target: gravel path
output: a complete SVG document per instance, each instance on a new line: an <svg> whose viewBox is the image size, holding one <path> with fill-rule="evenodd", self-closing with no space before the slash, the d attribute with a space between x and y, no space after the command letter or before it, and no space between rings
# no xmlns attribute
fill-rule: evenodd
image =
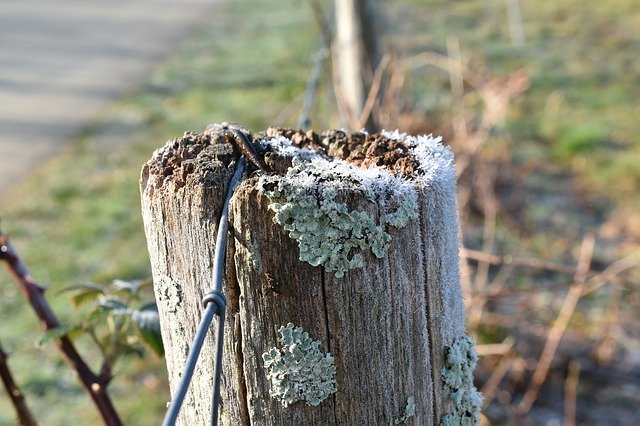
<svg viewBox="0 0 640 426"><path fill-rule="evenodd" d="M57 152L94 118L105 104L132 89L154 65L171 52L180 40L187 35L193 27L212 15L219 0L47 0L8 0L0 2L0 199L36 166Z"/></svg>

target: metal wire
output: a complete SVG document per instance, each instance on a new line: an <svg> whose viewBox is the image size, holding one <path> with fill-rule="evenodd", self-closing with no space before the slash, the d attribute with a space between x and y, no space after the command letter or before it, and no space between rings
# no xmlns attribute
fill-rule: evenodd
<svg viewBox="0 0 640 426"><path fill-rule="evenodd" d="M217 415L220 396L220 386L223 343L223 337L226 301L222 292L222 287L225 265L228 225L228 212L230 200L243 175L246 162L245 158L241 157L236 166L234 174L229 184L223 206L218 227L214 257L213 272L214 283L212 291L206 294L203 299L205 310L195 336L186 361L183 374L177 390L173 397L163 422L163 426L174 426L191 381L196 364L214 315L218 315L215 346L216 350L214 370L214 381L211 416L211 425L217 425Z"/></svg>

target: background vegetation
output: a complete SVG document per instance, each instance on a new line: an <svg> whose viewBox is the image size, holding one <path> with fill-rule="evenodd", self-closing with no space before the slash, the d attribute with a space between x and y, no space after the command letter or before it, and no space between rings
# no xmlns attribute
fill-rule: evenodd
<svg viewBox="0 0 640 426"><path fill-rule="evenodd" d="M640 238L640 168L639 117L640 73L640 17L635 0L521 2L525 45L513 46L503 0L404 0L386 4L388 44L397 54L389 69L403 74L402 95L394 98L396 128L442 133L461 159L471 159L459 181L465 246L474 252L465 281L470 325L482 350L477 382L488 397L485 413L494 423L512 422L574 279L566 270L578 263L584 235L595 236L595 250L588 256L592 292L580 297L559 343L539 398L529 416L531 423L564 418L574 382L578 421L591 424L633 424L640 421L640 372L638 327L640 304L638 261ZM75 316L68 295L58 293L64 287L86 281L108 283L115 278L140 279L150 274L139 208L138 180L140 168L156 148L187 130L201 130L210 122L238 121L257 131L272 125L295 125L321 34L309 3L291 0L239 1L229 2L134 92L110 107L62 155L51 160L2 203L2 224L39 281L49 286L48 295L58 315L69 321ZM6 273L0 276L0 340L11 353L9 362L37 417L44 424L65 424L72 412L77 423L93 423L98 419L93 407L52 346L34 347L41 336L36 321ZM163 360L150 353L143 363L134 356L118 363L111 391L126 424L159 424L169 398ZM325 69L312 115L312 128L323 129L337 126L329 69ZM470 136L482 128L488 110L493 114L476 151L471 152L455 123L462 119ZM629 267L598 288L592 277L620 259ZM460 75L437 65L440 57L451 59L467 72L461 91L452 88ZM13 411L0 389L0 424L12 424ZM489 108L492 100L505 107L502 116ZM96 356L84 341L89 360Z"/></svg>

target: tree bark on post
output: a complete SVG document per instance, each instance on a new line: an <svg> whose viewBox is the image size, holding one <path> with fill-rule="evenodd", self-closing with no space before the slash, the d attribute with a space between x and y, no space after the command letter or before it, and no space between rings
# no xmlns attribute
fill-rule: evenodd
<svg viewBox="0 0 640 426"><path fill-rule="evenodd" d="M436 424L478 419L481 398L473 386L471 373L476 360L472 344L465 336L463 302L459 284L455 176L451 152L430 136L417 138L397 133L374 135L328 132L322 135L270 128L256 138L272 173L253 172L237 189L230 208L230 232L225 285L228 307L224 344L222 395L219 417L221 424ZM209 290L217 220L238 153L220 135L188 133L157 151L143 168L141 183L142 205L172 393L179 380L191 340L202 313L201 297ZM206 424L210 411L214 354L212 336L206 343L180 418L182 424Z"/></svg>

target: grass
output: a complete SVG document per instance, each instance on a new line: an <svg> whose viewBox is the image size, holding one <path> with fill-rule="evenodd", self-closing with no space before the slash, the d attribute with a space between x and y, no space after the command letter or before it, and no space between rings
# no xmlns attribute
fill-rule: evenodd
<svg viewBox="0 0 640 426"><path fill-rule="evenodd" d="M10 235L37 279L50 288L49 297L57 313L65 320L72 316L68 296L56 293L60 288L81 281L107 282L114 278L133 279L150 275L139 207L138 180L141 165L168 139L179 136L186 130L201 130L210 122L238 121L257 131L275 123L276 116L303 92L320 34L306 2L269 0L254 2L242 0L228 3L136 91L108 108L98 120L61 154L38 170L2 204L2 228ZM552 162L558 169L567 168L578 174L589 193L614 203L606 209L640 207L636 194L640 186L640 143L636 136L639 132L640 63L635 53L640 49L640 17L635 0L535 2L521 2L527 44L522 48L511 47L503 0L479 1L409 0L389 4L392 39L404 57L426 50L446 51L446 38L454 35L459 39L462 51L475 69L489 68L493 74L505 75L526 67L533 84L511 111L506 131L513 142L509 149L519 162ZM39 421L45 424L67 424L72 411L77 424L95 423L98 415L53 347L33 348L41 333L35 320L6 274L0 277L0 342L13 353L9 361ZM151 356L145 363L132 358L117 366L122 373L110 388L126 424L159 424L169 398L163 360ZM408 85L416 105L428 114L436 110L449 91L447 75L420 71L409 76ZM530 214L545 218L546 226L564 230L567 238L550 241L539 228L529 242L532 250L549 255L569 255L572 247L565 239L577 239L579 234L550 212L549 206L535 206ZM316 128L335 126L329 96L323 96L315 113ZM11 424L14 412L0 390L0 424ZM499 341L504 330L482 325L479 336L487 341ZM547 177L529 176L534 185L555 186ZM556 307L546 303L544 315L552 315ZM513 279L518 286L527 284L526 277ZM514 243L504 242L505 246L516 250ZM83 343L91 357L96 355Z"/></svg>
<svg viewBox="0 0 640 426"><path fill-rule="evenodd" d="M636 209L640 207L640 200L636 195L640 185L640 163L629 159L640 159L640 123L637 119L640 112L637 100L640 96L640 65L636 53L640 48L640 17L635 0L613 0L606 2L571 0L555 2L520 2L526 45L520 49L511 45L504 0L460 1L429 0L413 2L412 9L398 4L393 9L393 22L405 22L402 26L392 26L396 42L403 55L415 54L428 49L446 53L446 39L453 36L459 39L463 56L470 61L470 67L479 71L486 67L496 76L508 74L520 68L526 69L531 76L531 86L511 112L509 126L512 139L522 144L542 144L547 161L552 159L579 174L583 182L591 191L605 195L609 202L631 204ZM449 92L448 77L430 69L412 74L410 82L417 100L437 90ZM617 191L610 191L611 182L617 182Z"/></svg>

